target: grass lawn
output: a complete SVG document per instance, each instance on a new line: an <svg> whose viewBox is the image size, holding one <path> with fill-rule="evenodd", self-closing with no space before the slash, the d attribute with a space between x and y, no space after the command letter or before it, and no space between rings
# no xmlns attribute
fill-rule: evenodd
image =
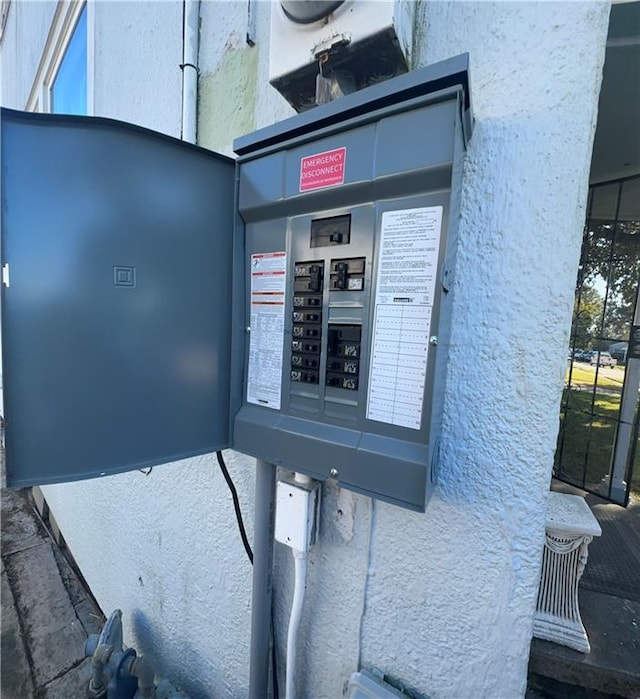
<svg viewBox="0 0 640 699"><path fill-rule="evenodd" d="M573 386L580 385L586 385L593 386L595 378L595 367L585 364L574 363L571 378L571 382ZM625 374L624 367L615 366L605 375L601 368L598 378L598 386L621 389L623 385ZM567 385L569 381L569 368L567 368L565 379Z"/></svg>
<svg viewBox="0 0 640 699"><path fill-rule="evenodd" d="M595 491L609 471L620 403L620 395L597 393L592 412L592 391L568 389L564 391L563 404L568 408L561 413L561 427L556 455L557 468L562 464L562 472L568 479L580 484L585 475L585 487ZM572 386L581 386L581 376L587 385L593 387L594 370L589 367L573 367ZM640 448L636 449L632 481L632 490L640 494ZM621 387L615 379L608 379L613 385L603 383L605 377L599 376L598 386ZM621 378L625 374L621 370Z"/></svg>

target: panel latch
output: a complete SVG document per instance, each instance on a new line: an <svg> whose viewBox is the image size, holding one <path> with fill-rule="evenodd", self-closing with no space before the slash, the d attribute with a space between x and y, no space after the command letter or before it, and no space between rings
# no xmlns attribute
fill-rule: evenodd
<svg viewBox="0 0 640 699"><path fill-rule="evenodd" d="M6 288L10 287L10 285L9 264L7 263L2 266L2 283Z"/></svg>

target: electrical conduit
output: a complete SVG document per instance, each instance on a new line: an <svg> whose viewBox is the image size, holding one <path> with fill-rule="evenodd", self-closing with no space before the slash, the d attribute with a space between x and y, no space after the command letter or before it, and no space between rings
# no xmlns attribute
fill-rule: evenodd
<svg viewBox="0 0 640 699"><path fill-rule="evenodd" d="M307 561L307 553L292 548L295 569L294 578L294 591L287 636L286 677L286 699L296 699L295 683L297 664L297 639L304 602L306 587Z"/></svg>
<svg viewBox="0 0 640 699"><path fill-rule="evenodd" d="M264 699L268 697L269 655L271 612L272 577L276 482L276 466L258 459L256 465L253 565L253 577L251 619L250 674L249 699Z"/></svg>
<svg viewBox="0 0 640 699"><path fill-rule="evenodd" d="M199 31L200 0L185 0L183 11L183 50L182 77L182 140L196 144L197 115L198 65Z"/></svg>
<svg viewBox="0 0 640 699"><path fill-rule="evenodd" d="M297 672L297 639L304 603L306 588L307 562L307 552L292 548L294 560L294 590L289 622L287 638L286 671L286 699L296 699L295 683ZM295 482L309 487L313 481L305 475L298 472L294 474Z"/></svg>

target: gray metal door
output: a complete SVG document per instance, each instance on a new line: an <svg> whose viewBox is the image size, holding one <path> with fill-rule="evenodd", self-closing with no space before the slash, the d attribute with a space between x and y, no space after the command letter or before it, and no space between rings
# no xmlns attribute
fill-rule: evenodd
<svg viewBox="0 0 640 699"><path fill-rule="evenodd" d="M97 118L31 114L1 111L2 257L5 273L2 297L2 335L7 485L21 486L81 479L154 465L223 448L228 444L234 162L227 158L128 124Z"/></svg>

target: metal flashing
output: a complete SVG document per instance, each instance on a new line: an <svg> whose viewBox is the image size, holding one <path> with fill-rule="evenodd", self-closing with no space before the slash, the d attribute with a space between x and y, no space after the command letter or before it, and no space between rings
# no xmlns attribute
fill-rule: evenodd
<svg viewBox="0 0 640 699"><path fill-rule="evenodd" d="M269 147L274 147L285 142L370 113L374 111L440 92L446 89L459 86L464 94L462 112L465 140L470 140L473 124L473 115L469 83L469 54L465 53L396 77L391 80L368 87L327 104L315 108L236 139L233 144L234 152L243 157Z"/></svg>

